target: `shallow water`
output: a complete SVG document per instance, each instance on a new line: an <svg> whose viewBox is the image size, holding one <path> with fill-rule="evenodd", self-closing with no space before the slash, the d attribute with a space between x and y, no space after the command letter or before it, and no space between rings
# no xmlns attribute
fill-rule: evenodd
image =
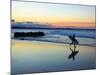
<svg viewBox="0 0 100 75"><path fill-rule="evenodd" d="M71 53L71 50L69 49L69 45L67 44L54 43L46 42L33 41L17 40L12 40L12 56L11 73L13 74L17 74L32 73L43 72L60 71L78 70L81 69L81 70L88 69L95 69L95 67L96 61L95 63L96 57L95 59L96 55L95 55L96 53L96 47L88 46L77 46L76 51L80 51L75 55L75 59L73 61L73 58L68 59L68 57Z"/></svg>

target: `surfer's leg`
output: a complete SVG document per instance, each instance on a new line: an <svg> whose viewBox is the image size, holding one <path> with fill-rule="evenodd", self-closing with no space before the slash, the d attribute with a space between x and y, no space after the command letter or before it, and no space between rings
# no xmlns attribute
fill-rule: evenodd
<svg viewBox="0 0 100 75"><path fill-rule="evenodd" d="M74 45L74 52L76 48L75 42Z"/></svg>

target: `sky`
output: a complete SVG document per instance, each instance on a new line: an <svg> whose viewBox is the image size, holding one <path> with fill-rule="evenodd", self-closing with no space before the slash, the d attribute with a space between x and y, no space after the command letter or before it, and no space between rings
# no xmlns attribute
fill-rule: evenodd
<svg viewBox="0 0 100 75"><path fill-rule="evenodd" d="M57 4L45 3L29 2L13 1L12 2L12 19L13 19L18 22L33 22L46 23L50 23L48 24L54 27L72 27L87 28L95 28L95 6L78 5L64 4Z"/></svg>

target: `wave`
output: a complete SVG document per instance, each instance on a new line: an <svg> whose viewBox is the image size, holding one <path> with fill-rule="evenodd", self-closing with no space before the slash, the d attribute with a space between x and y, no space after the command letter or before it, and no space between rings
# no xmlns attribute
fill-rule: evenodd
<svg viewBox="0 0 100 75"><path fill-rule="evenodd" d="M52 37L50 35L47 37L48 36L44 37L40 37L36 38L30 37L26 37L12 38L13 39L20 40L33 41L39 41L46 42L59 43L66 44L70 44L71 42L69 38L65 36L61 36L57 35ZM79 45L90 46L96 46L95 39L85 38L79 38L77 37L78 42L79 40Z"/></svg>
<svg viewBox="0 0 100 75"><path fill-rule="evenodd" d="M80 45L97 46L96 45L96 30L77 30L79 29L73 30L65 30L59 29L61 30L53 29L55 30L49 29L50 30L46 29L12 29L12 39L26 40L31 41L29 40L33 41L31 40L36 41L34 40L39 41L43 41L47 42L60 43L68 44L71 43L70 38L69 40L68 36L71 35L75 34L76 35L76 39L78 40ZM16 32L38 32L39 31L46 33L45 34L45 36L39 37L34 38L36 37L26 37L22 38L24 37L18 38L14 38L13 34Z"/></svg>
<svg viewBox="0 0 100 75"><path fill-rule="evenodd" d="M87 30L83 29L85 30L76 29L72 30L71 28L71 30L67 29L69 30L59 29L12 29L12 33L17 32L38 32L39 31L43 32L47 35L56 35L67 36L75 34L77 37L87 38L91 38L96 39L96 30L92 30L88 29Z"/></svg>

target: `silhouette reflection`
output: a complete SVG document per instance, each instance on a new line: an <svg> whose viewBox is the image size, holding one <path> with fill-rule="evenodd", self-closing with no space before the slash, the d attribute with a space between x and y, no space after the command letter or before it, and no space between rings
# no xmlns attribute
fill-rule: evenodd
<svg viewBox="0 0 100 75"><path fill-rule="evenodd" d="M75 56L80 52L78 51L76 51L74 47L74 50L70 48L71 52L71 53L68 57L68 59L72 59L75 60Z"/></svg>

